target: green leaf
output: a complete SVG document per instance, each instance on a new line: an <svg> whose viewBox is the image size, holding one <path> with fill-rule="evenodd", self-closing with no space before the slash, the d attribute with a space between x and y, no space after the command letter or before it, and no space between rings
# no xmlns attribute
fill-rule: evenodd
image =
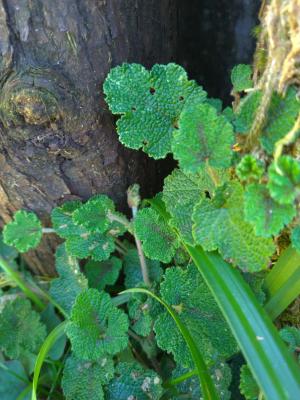
<svg viewBox="0 0 300 400"><path fill-rule="evenodd" d="M21 393L26 389L29 383L28 378L25 372L24 368L20 362L16 360L11 361L7 361L1 362L0 367L0 396L1 400L16 400ZM27 396L24 400L28 400Z"/></svg>
<svg viewBox="0 0 300 400"><path fill-rule="evenodd" d="M201 399L202 394L197 377L195 375L177 384L176 385L176 380L189 371L181 366L177 366L173 372L171 382L173 387L174 383L178 392L178 397L172 397L172 400L180 400L184 398L191 399ZM231 394L229 390L229 386L231 382L231 371L229 367L226 363L220 362L210 368L211 377L214 383L216 388L219 395L220 400L231 400Z"/></svg>
<svg viewBox="0 0 300 400"><path fill-rule="evenodd" d="M134 227L136 235L142 242L142 246L146 256L152 259L167 263L171 261L179 245L176 236L168 225L154 209L146 208L139 211L134 221Z"/></svg>
<svg viewBox="0 0 300 400"><path fill-rule="evenodd" d="M259 396L260 392L259 388L256 382L253 377L251 372L247 365L243 365L241 369L240 378L240 384L239 386L241 394L247 399L245 400L257 400Z"/></svg>
<svg viewBox="0 0 300 400"><path fill-rule="evenodd" d="M193 219L195 223L193 230L194 237L197 243L202 245L205 250L210 251L218 249L224 258L239 266L244 270L253 272L258 271L267 267L271 256L275 249L272 239L256 237L254 231L250 224L244 220L244 194L242 186L237 182L232 182L217 190L216 195L213 199L202 199L196 206L194 210Z"/></svg>
<svg viewBox="0 0 300 400"><path fill-rule="evenodd" d="M150 296L163 306L168 312L171 316L176 324L176 326L182 335L188 347L192 357L194 364L196 368L199 380L203 394L204 400L217 400L218 398L217 394L208 370L201 354L189 331L186 327L182 322L180 318L172 307L170 306L160 298L150 291L146 289L140 288L133 288L120 293L120 294L129 293L142 293L146 294Z"/></svg>
<svg viewBox="0 0 300 400"><path fill-rule="evenodd" d="M216 253L205 253L200 246L196 248L186 245L188 251L212 293L229 325L249 366L252 373L267 399L278 400L300 398L300 384L299 377L300 369L282 341L276 329L262 307L255 298L251 290L242 277L238 270L231 267Z"/></svg>
<svg viewBox="0 0 300 400"><path fill-rule="evenodd" d="M141 365L135 362L133 363L120 363L117 368L117 376L110 383L107 388L106 399L109 400L129 400L133 399L144 400L160 400L163 393L162 382L161 378L153 371L144 369Z"/></svg>
<svg viewBox="0 0 300 400"><path fill-rule="evenodd" d="M66 242L66 249L69 255L76 257L80 259L84 259L90 257L96 261L103 261L109 258L111 253L115 250L115 246L113 238L111 236L99 233L93 233L86 231L79 235L69 236Z"/></svg>
<svg viewBox="0 0 300 400"><path fill-rule="evenodd" d="M277 162L273 162L269 168L268 172L269 174L269 178L268 187L270 191L271 195L278 203L283 204L292 204L300 192L300 162L290 156L281 156Z"/></svg>
<svg viewBox="0 0 300 400"><path fill-rule="evenodd" d="M264 172L264 169L262 163L256 159L253 155L249 154L246 154L242 159L238 165L237 164L236 171L237 175L241 181L254 180L259 180L262 176Z"/></svg>
<svg viewBox="0 0 300 400"><path fill-rule="evenodd" d="M14 215L14 220L9 223L4 227L3 234L4 242L9 245L16 247L19 252L26 252L31 249L37 247L42 237L42 226L40 221L34 213L23 210L18 210Z"/></svg>
<svg viewBox="0 0 300 400"><path fill-rule="evenodd" d="M90 199L83 205L79 208L74 211L72 218L76 225L80 225L85 227L89 232L98 232L103 233L107 231L111 223L107 215L109 211L114 211L114 203L110 198L105 195L96 195Z"/></svg>
<svg viewBox="0 0 300 400"><path fill-rule="evenodd" d="M143 278L141 270L139 257L136 249L129 249L124 258L125 287L130 288L140 286L143 282ZM162 269L159 261L155 260L146 259L150 281L153 282L160 282L163 274L163 270Z"/></svg>
<svg viewBox="0 0 300 400"><path fill-rule="evenodd" d="M82 234L85 230L75 224L72 218L74 211L80 208L82 204L80 201L74 200L76 201L69 201L64 203L61 207L57 207L52 210L51 217L53 227L59 236L65 239L71 236L78 235Z"/></svg>
<svg viewBox="0 0 300 400"><path fill-rule="evenodd" d="M64 335L67 322L65 321L59 325L54 328L47 337L43 343L38 354L35 365L32 386L33 387L32 394L32 400L37 400L37 391L40 373L44 362L49 352L54 345L60 337Z"/></svg>
<svg viewBox="0 0 300 400"><path fill-rule="evenodd" d="M172 63L167 65L155 65L150 72L138 64L124 64L111 70L104 83L103 88L110 110L115 114L123 114L117 123L117 129L121 143L128 147L136 149L142 148L147 153L155 159L164 158L171 150L171 143L174 129L185 102L191 97L197 97L197 101L205 101L206 93L193 81L189 81L186 73L182 67Z"/></svg>
<svg viewBox="0 0 300 400"><path fill-rule="evenodd" d="M71 342L73 351L77 357L86 360L95 360L99 359L107 354L114 355L126 348L128 341L127 331L128 329L128 319L126 314L114 306L109 295L94 289L90 289L78 295L72 310L69 324L67 326L67 334Z"/></svg>
<svg viewBox="0 0 300 400"><path fill-rule="evenodd" d="M10 359L17 359L28 354L27 352L36 353L44 339L46 332L45 326L41 323L39 314L31 308L31 304L27 299L21 298L17 298L13 300L5 302L2 306L0 314L0 348ZM34 334L29 334L29 332L34 332Z"/></svg>
<svg viewBox="0 0 300 400"><path fill-rule="evenodd" d="M179 160L179 163L184 172L196 173L201 171L207 163L212 167L219 168L224 168L229 167L231 163L232 153L231 147L234 141L233 128L224 116L218 115L214 107L206 103L187 104L184 108L180 116L179 125L179 129L174 134L174 138L172 144L172 148L175 159Z"/></svg>
<svg viewBox="0 0 300 400"><path fill-rule="evenodd" d="M49 293L52 298L65 310L67 314L70 314L73 305L78 294L88 288L88 284L86 279L82 273L80 272L80 268L77 260L73 257L68 255L65 248L65 244L62 244L57 248L56 253L56 270L59 276L51 281Z"/></svg>
<svg viewBox="0 0 300 400"><path fill-rule="evenodd" d="M278 203L272 199L266 186L262 184L251 184L246 187L245 198L245 220L249 222L253 226L257 236L267 237L271 237L272 235L276 235L283 229L285 225L289 224L296 214L296 209L294 205L286 204L283 205Z"/></svg>
<svg viewBox="0 0 300 400"><path fill-rule="evenodd" d="M284 98L275 92L272 97L272 98L268 112L268 116L266 124L264 127L261 138L260 139L262 146L269 154L273 153L275 144L289 132L293 127L295 123L299 113L300 109L300 103L297 97L297 90L293 87L289 87Z"/></svg>
<svg viewBox="0 0 300 400"><path fill-rule="evenodd" d="M128 313L130 320L130 324L133 331L139 335L145 337L151 333L153 325L153 320L152 309L154 305L154 299L141 295L138 296L134 296L127 304L128 308Z"/></svg>
<svg viewBox="0 0 300 400"><path fill-rule="evenodd" d="M238 349L236 343L222 315L209 290L195 266L191 263L186 270L176 267L167 269L161 287L161 293L162 299L174 309L182 322L191 333L197 345L207 364L215 363L217 359L231 357ZM168 313L164 311L157 319L154 326L158 346L169 353L172 353L176 362L184 367L193 367L193 363L186 343L180 333L176 328L174 321Z"/></svg>
<svg viewBox="0 0 300 400"><path fill-rule="evenodd" d="M291 242L293 247L300 253L300 226L296 226L292 231L291 238Z"/></svg>
<svg viewBox="0 0 300 400"><path fill-rule="evenodd" d="M233 86L233 90L236 92L240 92L253 87L253 83L251 77L252 73L252 69L250 65L242 64L240 64L235 66L232 70L231 75L231 81Z"/></svg>
<svg viewBox="0 0 300 400"><path fill-rule="evenodd" d="M237 132L241 134L249 132L254 120L256 112L260 104L262 97L262 92L257 90L252 91L240 101L239 105L235 113L236 115L234 122L235 127Z"/></svg>
<svg viewBox="0 0 300 400"><path fill-rule="evenodd" d="M103 384L108 384L114 375L114 364L112 359L105 356L96 361L85 361L78 359L76 356L72 355L67 359L64 369L62 381L62 387L66 400L104 400Z"/></svg>
<svg viewBox="0 0 300 400"><path fill-rule="evenodd" d="M205 102L215 108L218 114L220 114L222 111L223 105L222 100L221 100L217 98L207 98Z"/></svg>
<svg viewBox="0 0 300 400"><path fill-rule="evenodd" d="M300 253L291 246L284 250L270 272L266 277L264 285L264 289L267 294L267 301L265 308L271 318L274 319L278 317L300 294Z"/></svg>
<svg viewBox="0 0 300 400"><path fill-rule="evenodd" d="M101 291L108 285L114 285L119 277L120 271L122 267L122 261L118 258L113 256L109 259L105 261L100 262L92 261L93 260L88 261L84 267L86 277L88 278L89 287L97 289Z"/></svg>
<svg viewBox="0 0 300 400"><path fill-rule="evenodd" d="M299 348L300 344L300 329L297 328L292 326L288 326L283 328L280 330L280 334L281 338L288 344L289 351L293 353Z"/></svg>
<svg viewBox="0 0 300 400"><path fill-rule="evenodd" d="M46 308L41 314L41 322L46 326L47 330L47 334L50 334L56 327L62 323L61 319L55 312L54 306L50 303L49 302ZM66 344L66 335L62 335L56 342L54 346L50 350L48 355L50 359L55 360L59 360L63 355L65 350Z"/></svg>
<svg viewBox="0 0 300 400"><path fill-rule="evenodd" d="M9 246L5 244L3 240L3 236L1 232L0 233L0 257L1 257L5 260L11 263L13 263L16 258L18 257L18 253L15 249L14 247Z"/></svg>
<svg viewBox="0 0 300 400"><path fill-rule="evenodd" d="M215 192L215 185L211 178L204 169L200 172L196 174L184 173L180 169L176 169L164 180L163 199L167 210L171 215L170 225L177 229L186 242L190 244L195 243L192 234L192 218L193 208L200 198L205 198L208 194L211 195ZM220 174L216 169L216 174L222 178L225 182L226 178L222 170Z"/></svg>

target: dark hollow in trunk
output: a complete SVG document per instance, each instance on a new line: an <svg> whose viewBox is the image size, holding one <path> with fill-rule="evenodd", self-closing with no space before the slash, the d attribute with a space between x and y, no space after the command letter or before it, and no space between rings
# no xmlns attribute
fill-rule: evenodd
<svg viewBox="0 0 300 400"><path fill-rule="evenodd" d="M37 212L46 226L49 222L49 214L54 206L70 199L86 199L95 193L107 193L122 207L125 203L125 193L128 186L137 181L150 194L159 188L168 165L164 163L155 163L139 152L126 150L118 142L114 127L114 121L107 108L101 92L102 84L110 68L125 61L141 63L146 66L173 61L184 64L194 77L199 77L210 82L212 78L207 67L207 50L205 17L209 20L212 38L215 33L214 16L203 15L203 1L154 0L0 0L0 226L9 221L14 211L23 208ZM34 273L53 275L54 269L52 255L58 240L49 234L36 251L29 252L25 257ZM240 3L244 5L249 0L235 0L233 7L232 2L222 2L223 11L229 8L233 13L227 12L224 24L224 40L226 43L226 32L232 32L241 15L233 9ZM219 52L233 55L227 44L223 50L218 42L210 51L216 56ZM249 59L252 50L250 46L244 58Z"/></svg>

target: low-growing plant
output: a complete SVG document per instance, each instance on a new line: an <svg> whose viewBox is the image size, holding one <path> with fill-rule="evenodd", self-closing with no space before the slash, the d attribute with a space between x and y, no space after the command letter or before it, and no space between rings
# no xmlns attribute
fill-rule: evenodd
<svg viewBox="0 0 300 400"><path fill-rule="evenodd" d="M37 216L28 210L16 211L13 221L5 226L0 247L0 265L3 270L0 309L0 398L7 400L37 398L77 400L212 399L231 399L231 389L238 387L246 399L292 400L300 398L300 368L294 356L299 351L300 331L295 327L284 326L279 332L271 321L280 315L300 293L300 226L299 221L300 175L298 124L300 107L295 86L290 85L284 93L273 92L258 135L249 140L264 93L253 80L251 66L239 65L232 70L234 105L224 109L220 100L209 98L203 88L188 78L183 68L173 63L165 65L156 65L149 71L139 64L124 64L111 70L104 84L104 91L110 111L118 117L117 130L121 143L132 149L141 149L156 160L172 154L179 166L165 179L163 191L153 199L140 199L138 184L129 188L127 195L131 218L117 211L114 203L106 194L98 194L85 202L69 201L55 208L51 215L52 227L43 227ZM12 246L22 253L37 247L43 234L57 234L62 240L56 251L57 277L49 281L31 276L16 263L17 255ZM238 358L243 364L239 377L236 371Z"/></svg>

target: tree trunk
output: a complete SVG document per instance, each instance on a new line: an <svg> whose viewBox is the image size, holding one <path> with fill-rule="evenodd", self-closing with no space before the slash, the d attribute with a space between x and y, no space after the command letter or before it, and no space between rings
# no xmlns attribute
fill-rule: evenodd
<svg viewBox="0 0 300 400"><path fill-rule="evenodd" d="M102 84L110 68L125 61L136 62L149 66L156 62L164 63L174 59L177 40L177 13L176 2L169 0L20 0L0 0L0 216L2 223L9 221L14 211L23 208L36 211L47 225L49 221L49 213L54 206L66 200L77 198L86 199L96 193L107 193L119 204L124 204L124 198L127 187L134 182L146 183L154 190L157 167L140 153L126 150L118 143L112 118L106 107L101 91ZM53 274L54 270L51 255L56 244L55 238L47 236L37 250L25 256L35 273Z"/></svg>
<svg viewBox="0 0 300 400"><path fill-rule="evenodd" d="M250 30L254 26L259 0L193 0L187 1L175 0L0 0L0 226L9 221L14 211L23 208L37 212L46 226L49 222L49 214L54 206L70 199L86 199L96 193L106 193L123 207L127 186L138 181L148 192L157 190L168 164L154 163L139 152L126 150L118 142L114 127L114 121L105 104L101 90L103 82L110 68L125 61L141 63L150 68L153 64L175 61L185 66L192 77L198 79L212 95L225 98L229 91L229 71L237 60L245 62L250 60L253 47ZM47 235L37 250L24 256L35 273L52 275L54 271L52 254L57 243L54 236Z"/></svg>

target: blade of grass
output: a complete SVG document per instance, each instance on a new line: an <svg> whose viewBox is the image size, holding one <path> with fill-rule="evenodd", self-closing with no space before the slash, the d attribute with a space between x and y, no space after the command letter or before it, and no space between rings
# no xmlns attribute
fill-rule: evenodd
<svg viewBox="0 0 300 400"><path fill-rule="evenodd" d="M198 348L188 330L177 315L175 311L166 303L160 298L150 291L146 289L140 288L132 288L134 289L129 289L122 292L119 294L126 293L144 293L152 297L161 304L163 305L174 320L178 328L185 340L189 348L191 355L196 367L203 396L204 400L216 400L220 398L217 393L209 372Z"/></svg>
<svg viewBox="0 0 300 400"><path fill-rule="evenodd" d="M48 353L57 340L65 333L65 329L67 322L68 321L64 321L52 330L45 340L43 344L40 349L39 353L37 357L34 369L33 381L32 386L32 400L37 400L37 390L40 372L43 364Z"/></svg>
<svg viewBox="0 0 300 400"><path fill-rule="evenodd" d="M271 318L275 319L300 295L300 254L290 245L281 255L266 278L264 285L264 289L267 295L267 301L265 305L265 308Z"/></svg>
<svg viewBox="0 0 300 400"><path fill-rule="evenodd" d="M300 369L286 347L263 307L258 302L250 288L246 283L238 270L232 267L222 259L218 253L206 253L199 245L195 248L185 244L186 248L214 296L237 341L254 377L268 400L288 400L300 398Z"/></svg>
<svg viewBox="0 0 300 400"><path fill-rule="evenodd" d="M3 270L16 284L33 303L35 303L39 310L43 310L45 307L45 305L35 293L28 287L26 283L22 278L19 272L15 271L3 257L0 257L0 266Z"/></svg>

